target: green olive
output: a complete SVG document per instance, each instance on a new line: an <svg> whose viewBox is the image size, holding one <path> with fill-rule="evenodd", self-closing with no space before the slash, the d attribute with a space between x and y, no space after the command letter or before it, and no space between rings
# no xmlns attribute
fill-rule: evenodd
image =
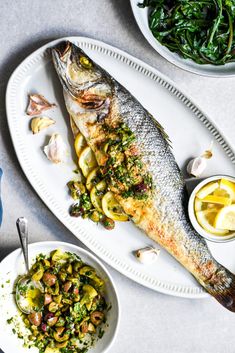
<svg viewBox="0 0 235 353"><path fill-rule="evenodd" d="M104 313L99 311L95 311L91 313L91 322L96 326L100 325L104 319Z"/></svg>
<svg viewBox="0 0 235 353"><path fill-rule="evenodd" d="M53 313L55 313L58 309L58 303L54 302L51 302L48 307L48 310Z"/></svg>
<svg viewBox="0 0 235 353"><path fill-rule="evenodd" d="M81 306L85 304L88 311L89 310L90 310L92 306L92 300L96 297L98 293L97 292L91 285L85 284L82 288L83 294L84 294L80 302Z"/></svg>
<svg viewBox="0 0 235 353"><path fill-rule="evenodd" d="M73 270L72 266L73 265L69 264L66 270L68 272L66 273L72 274Z"/></svg>
<svg viewBox="0 0 235 353"><path fill-rule="evenodd" d="M67 273L65 272L60 272L59 275L60 280L63 282L65 282L65 281L67 277Z"/></svg>
<svg viewBox="0 0 235 353"><path fill-rule="evenodd" d="M69 186L70 192L70 193L73 199L76 200L80 197L80 195L84 194L86 191L86 190L85 186L81 183L75 181L71 181L67 183L68 188Z"/></svg>
<svg viewBox="0 0 235 353"><path fill-rule="evenodd" d="M55 286L54 288L51 288L51 294L56 295L54 296L59 295L60 288L59 283L58 279L57 281L56 279Z"/></svg>
<svg viewBox="0 0 235 353"><path fill-rule="evenodd" d="M73 265L73 268L76 273L82 265L82 263L83 262L75 261Z"/></svg>
<svg viewBox="0 0 235 353"><path fill-rule="evenodd" d="M44 269L41 263L39 262L37 265L37 270L32 276L32 280L36 281L40 281L42 278L44 273Z"/></svg>
<svg viewBox="0 0 235 353"><path fill-rule="evenodd" d="M62 303L66 304L71 305L73 301L70 299L64 298L63 300L62 298Z"/></svg>
<svg viewBox="0 0 235 353"><path fill-rule="evenodd" d="M90 218L92 221L97 223L98 222L99 222L102 216L97 210L96 210L92 212L90 216Z"/></svg>
<svg viewBox="0 0 235 353"><path fill-rule="evenodd" d="M105 217L104 218L102 221L102 223L105 229L110 230L114 229L115 225L115 223L111 218Z"/></svg>
<svg viewBox="0 0 235 353"><path fill-rule="evenodd" d="M57 323L58 319L59 318L55 316L51 318L50 317L47 321L47 324L51 327L55 325Z"/></svg>
<svg viewBox="0 0 235 353"><path fill-rule="evenodd" d="M92 299L98 295L97 291L90 285L86 284L84 285L83 285L82 289L83 293L87 294L89 297L90 298Z"/></svg>
<svg viewBox="0 0 235 353"><path fill-rule="evenodd" d="M67 346L68 342L67 340L65 341L60 343L56 342L58 343L55 343L55 347L60 348L65 348Z"/></svg>
<svg viewBox="0 0 235 353"><path fill-rule="evenodd" d="M58 318L58 320L55 326L58 327L63 327L64 326L66 322L64 318L61 316Z"/></svg>
<svg viewBox="0 0 235 353"><path fill-rule="evenodd" d="M68 259L69 255L66 253L62 252L62 250L60 249L55 250L52 254L52 258L51 256L53 262L57 262L62 260L64 261Z"/></svg>
<svg viewBox="0 0 235 353"><path fill-rule="evenodd" d="M62 300L62 294L54 296L53 297L54 302L57 302L55 303L60 304Z"/></svg>
<svg viewBox="0 0 235 353"><path fill-rule="evenodd" d="M65 333L62 337L58 332L54 332L53 337L54 335L54 339L58 342L64 342L68 340L69 338L69 334L67 334Z"/></svg>
<svg viewBox="0 0 235 353"><path fill-rule="evenodd" d="M92 278L96 275L96 274L95 270L91 267L86 265L87 266L83 266L79 271L79 275L80 274L87 277Z"/></svg>
<svg viewBox="0 0 235 353"><path fill-rule="evenodd" d="M46 259L44 259L43 261L44 263L45 268L46 267L50 267L50 261Z"/></svg>

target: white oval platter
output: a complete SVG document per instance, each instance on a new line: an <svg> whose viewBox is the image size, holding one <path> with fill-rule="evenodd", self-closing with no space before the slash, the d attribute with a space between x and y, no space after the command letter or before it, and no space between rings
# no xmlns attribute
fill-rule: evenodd
<svg viewBox="0 0 235 353"><path fill-rule="evenodd" d="M230 77L235 76L235 62L224 64L226 65L201 65L196 63L190 59L185 59L181 57L176 53L172 52L167 48L160 43L153 35L149 27L148 22L148 18L149 8L139 8L137 3L142 3L142 0L130 0L131 5L134 16L140 30L146 39L155 50L162 56L170 62L176 66L180 67L180 68L193 73L205 76L218 77Z"/></svg>
<svg viewBox="0 0 235 353"><path fill-rule="evenodd" d="M16 153L24 173L35 190L49 208L64 225L91 250L103 260L128 277L145 286L164 293L183 297L200 298L207 296L205 292L187 271L163 249L156 263L148 266L140 264L134 257L132 251L148 245L159 246L150 240L130 222L122 223L117 223L115 229L110 232L88 220L70 217L68 210L73 201L68 194L66 183L76 175L72 172L76 167L72 158L72 138L68 121L68 115L65 110L61 86L54 70L48 48L52 47L63 39L59 39L44 46L25 59L13 73L8 84L6 96L7 115L10 132ZM196 105L185 94L181 92L173 82L153 68L120 50L98 41L82 37L68 37L67 39L81 46L89 56L102 66L132 93L158 120L165 128L171 139L176 160L181 168L185 165L186 160L203 152L214 139L214 156L211 160L204 176L219 174L235 175L235 156L230 146L217 129ZM57 102L57 108L46 111L46 115L56 120L56 124L34 136L29 128L30 119L25 113L28 100L27 95L34 92L41 93L51 102ZM54 131L61 134L68 147L69 154L66 162L62 165L54 165L48 161L41 149ZM231 270L235 271L235 259L233 255L235 250L235 242L227 244L209 244L217 259Z"/></svg>

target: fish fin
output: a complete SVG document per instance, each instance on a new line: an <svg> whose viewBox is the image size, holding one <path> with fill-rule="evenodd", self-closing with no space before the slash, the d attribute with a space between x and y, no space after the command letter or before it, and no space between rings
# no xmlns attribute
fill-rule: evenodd
<svg viewBox="0 0 235 353"><path fill-rule="evenodd" d="M227 309L233 312L235 312L235 275L233 274L229 271L221 266L221 269L213 276L212 283L210 279L209 283L204 286L207 291L222 305Z"/></svg>
<svg viewBox="0 0 235 353"><path fill-rule="evenodd" d="M70 114L70 124L71 128L74 138L75 138L80 131L74 121L72 116Z"/></svg>
<svg viewBox="0 0 235 353"><path fill-rule="evenodd" d="M160 132L163 138L168 144L172 149L172 142L169 137L169 136L166 132L163 126L155 119L153 115L149 113L149 115L153 121L157 128Z"/></svg>

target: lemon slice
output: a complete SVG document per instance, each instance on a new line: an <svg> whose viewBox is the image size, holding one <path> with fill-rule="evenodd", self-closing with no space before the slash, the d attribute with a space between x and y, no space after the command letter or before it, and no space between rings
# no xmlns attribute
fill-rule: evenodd
<svg viewBox="0 0 235 353"><path fill-rule="evenodd" d="M215 216L214 226L219 229L222 229L234 231L235 229L235 204L231 205L226 207L224 207L218 212L216 218Z"/></svg>
<svg viewBox="0 0 235 353"><path fill-rule="evenodd" d="M226 179L221 179L220 182L220 189L221 189L227 192L232 200L232 202L235 202L235 183L232 182Z"/></svg>
<svg viewBox="0 0 235 353"><path fill-rule="evenodd" d="M219 188L217 188L213 193L213 195L225 197L230 198L229 192L228 194L227 191L223 189Z"/></svg>
<svg viewBox="0 0 235 353"><path fill-rule="evenodd" d="M205 202L204 204L203 200L198 199L200 198L195 197L194 206L194 210L195 212L202 211L208 209L219 209L223 206L217 204L209 203Z"/></svg>
<svg viewBox="0 0 235 353"><path fill-rule="evenodd" d="M94 180L99 174L99 167L94 168L92 171L91 171L87 177L86 184L86 188L90 191L94 185L93 179Z"/></svg>
<svg viewBox="0 0 235 353"><path fill-rule="evenodd" d="M78 157L79 157L82 151L87 145L86 141L84 137L81 133L78 133L75 139L74 144L75 151Z"/></svg>
<svg viewBox="0 0 235 353"><path fill-rule="evenodd" d="M95 186L93 186L90 192L90 195L91 201L93 205L98 211L103 212L102 205L102 199L107 186L104 180L102 180Z"/></svg>
<svg viewBox="0 0 235 353"><path fill-rule="evenodd" d="M212 225L214 224L214 221L218 211L216 208L212 208L214 209L205 210L209 212L205 212L205 216L209 223Z"/></svg>
<svg viewBox="0 0 235 353"><path fill-rule="evenodd" d="M111 218L112 220L126 222L124 221L128 221L128 217L123 211L120 205L115 198L112 192L110 191L109 191L103 196L102 201L102 205L103 211L107 217Z"/></svg>
<svg viewBox="0 0 235 353"><path fill-rule="evenodd" d="M194 208L195 212L201 211L202 209L203 202L198 198L196 196L194 203Z"/></svg>
<svg viewBox="0 0 235 353"><path fill-rule="evenodd" d="M199 199L203 199L208 195L212 193L219 187L219 183L217 182L212 182L207 184L199 190L196 195Z"/></svg>
<svg viewBox="0 0 235 353"><path fill-rule="evenodd" d="M203 210L205 211L200 211L196 212L196 217L198 222L202 228L208 232L213 234L216 235L226 235L228 232L228 230L224 230L218 229L214 227L210 224L210 220L215 216L216 212L211 210Z"/></svg>
<svg viewBox="0 0 235 353"><path fill-rule="evenodd" d="M232 201L230 198L228 198L220 196L213 195L209 195L202 199L202 202L206 202L210 203L223 205L226 206L231 205Z"/></svg>
<svg viewBox="0 0 235 353"><path fill-rule="evenodd" d="M212 209L216 209L217 211L223 207L223 205L221 204L212 203L208 202L204 202L206 203L203 203L202 210L209 209L207 210Z"/></svg>
<svg viewBox="0 0 235 353"><path fill-rule="evenodd" d="M97 166L97 162L95 156L93 152L89 146L86 146L82 151L79 158L78 162L84 176L87 177L88 175L91 171L93 169Z"/></svg>

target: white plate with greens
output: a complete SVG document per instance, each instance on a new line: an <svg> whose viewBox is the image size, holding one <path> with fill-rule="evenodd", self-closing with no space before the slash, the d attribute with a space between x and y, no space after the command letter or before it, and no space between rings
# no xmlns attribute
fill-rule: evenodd
<svg viewBox="0 0 235 353"><path fill-rule="evenodd" d="M225 65L199 64L190 59L185 59L177 53L171 51L166 47L161 44L154 36L151 31L149 27L149 13L150 11L148 7L142 8L138 7L138 4L144 2L141 0L130 0L131 5L133 12L135 18L140 30L146 39L155 50L163 57L173 64L187 71L197 74L206 76L219 77L230 77L235 76L235 62L226 63Z"/></svg>
<svg viewBox="0 0 235 353"><path fill-rule="evenodd" d="M73 178L76 167L72 157L73 140L64 103L61 86L54 69L48 48L52 47L62 39L59 39L44 46L32 54L22 62L12 75L8 84L6 96L7 116L11 136L18 159L25 174L32 186L45 203L60 221L81 241L98 256L126 276L145 286L164 293L189 298L202 298L208 295L187 271L162 248L157 262L148 266L139 263L133 255L133 251L149 245L161 248L146 236L130 222L121 223L117 222L114 230L109 231L89 220L70 217L68 209L73 202L68 193L67 182ZM150 66L120 50L101 42L92 39L80 37L69 37L68 40L80 45L89 56L102 66L132 93L157 119L164 127L172 142L173 152L180 167L184 170L185 164L188 159L199 155L214 141L214 157L208 162L208 167L202 177L218 174L235 175L235 157L232 148L216 127L198 107L168 78ZM27 93L39 93L44 95L49 101L58 104L54 109L46 111L45 115L54 119L56 123L38 134L33 135L29 128L30 119L25 113L28 100ZM43 153L42 148L48 141L48 137L54 132L60 133L65 141L69 151L66 163L59 165L52 164ZM233 255L235 250L235 241L228 244L209 244L214 257L235 273L235 259Z"/></svg>
<svg viewBox="0 0 235 353"><path fill-rule="evenodd" d="M17 276L25 274L25 267L23 255L21 249L17 249L8 255L0 264L0 325L1 329L0 338L0 348L6 353L11 353L15 351L19 353L34 352L38 352L37 347L28 348L28 335L31 334L25 326L16 305L14 293ZM65 252L79 256L83 262L93 267L96 271L97 275L105 281L104 297L110 309L106 313L106 322L101 325L102 335L100 339L96 337L93 346L90 347L89 352L96 353L107 352L116 338L120 316L119 302L115 286L109 273L98 259L87 251L81 248L71 244L57 241L48 241L44 242L39 242L29 245L29 261L30 267L35 261L38 254L48 255L53 251L59 249L64 253ZM99 334L99 329L97 329L96 336ZM23 338L18 338L19 335Z"/></svg>

